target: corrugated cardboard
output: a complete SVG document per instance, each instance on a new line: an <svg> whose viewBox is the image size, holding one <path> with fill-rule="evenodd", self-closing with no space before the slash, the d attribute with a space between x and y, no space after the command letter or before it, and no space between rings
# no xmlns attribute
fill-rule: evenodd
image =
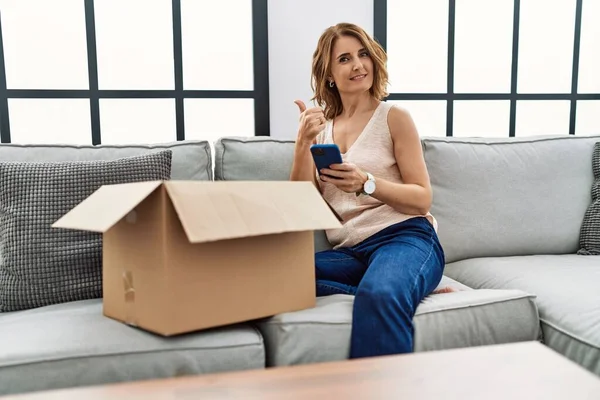
<svg viewBox="0 0 600 400"><path fill-rule="evenodd" d="M315 303L314 244L313 230L341 227L340 223L311 182L240 182L157 181L103 186L56 222L52 227L99 232L103 233L103 279L104 315L166 336L241 322L312 307Z"/></svg>

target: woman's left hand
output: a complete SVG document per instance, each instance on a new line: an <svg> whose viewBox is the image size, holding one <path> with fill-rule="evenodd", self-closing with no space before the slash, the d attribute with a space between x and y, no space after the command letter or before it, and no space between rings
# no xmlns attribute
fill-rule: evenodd
<svg viewBox="0 0 600 400"><path fill-rule="evenodd" d="M343 163L341 164L332 164L329 168L320 170L320 178L322 181L331 183L341 190L348 193L353 193L362 192L364 184L368 178L366 173L362 171L355 165L351 163Z"/></svg>

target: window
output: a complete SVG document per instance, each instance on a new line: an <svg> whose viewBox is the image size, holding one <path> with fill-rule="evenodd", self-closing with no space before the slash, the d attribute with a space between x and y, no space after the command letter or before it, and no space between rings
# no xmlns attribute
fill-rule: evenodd
<svg viewBox="0 0 600 400"><path fill-rule="evenodd" d="M596 72L600 67L600 2L596 0L488 0L483 2L479 0L374 0L375 37L388 52L388 67L390 80L388 100L406 107L411 112L422 136L525 136L547 134L585 134L600 133L596 111L600 100L600 75Z"/></svg>
<svg viewBox="0 0 600 400"><path fill-rule="evenodd" d="M3 143L64 143L81 144L159 142L192 139L213 141L224 135L269 135L268 56L267 0L222 0L208 4L194 0L0 0L0 135Z"/></svg>

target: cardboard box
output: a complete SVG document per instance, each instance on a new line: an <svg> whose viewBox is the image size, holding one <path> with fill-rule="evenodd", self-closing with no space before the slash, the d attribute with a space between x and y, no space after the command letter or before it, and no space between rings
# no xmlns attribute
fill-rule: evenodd
<svg viewBox="0 0 600 400"><path fill-rule="evenodd" d="M341 227L340 223L311 182L250 182L156 181L103 186L56 222L52 227L99 232L103 234L103 312L105 316L166 336L226 325L271 316L279 313L315 307L314 239L313 230Z"/></svg>

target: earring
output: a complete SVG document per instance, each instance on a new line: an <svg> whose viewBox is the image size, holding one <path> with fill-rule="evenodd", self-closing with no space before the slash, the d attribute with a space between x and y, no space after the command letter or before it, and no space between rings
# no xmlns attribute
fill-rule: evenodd
<svg viewBox="0 0 600 400"><path fill-rule="evenodd" d="M332 88L334 87L334 82L332 81L329 82L329 87Z"/></svg>

